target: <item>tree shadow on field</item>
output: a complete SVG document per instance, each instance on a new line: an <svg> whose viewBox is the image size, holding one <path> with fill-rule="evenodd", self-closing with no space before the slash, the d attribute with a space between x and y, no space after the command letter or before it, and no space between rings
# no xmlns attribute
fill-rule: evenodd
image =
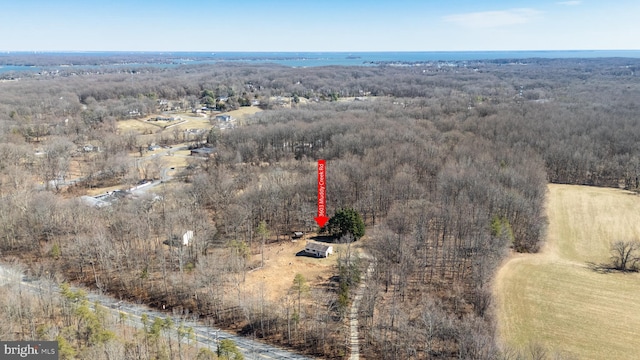
<svg viewBox="0 0 640 360"><path fill-rule="evenodd" d="M328 235L317 235L312 237L309 239L317 242L328 243L336 243L336 239L334 236Z"/></svg>
<svg viewBox="0 0 640 360"><path fill-rule="evenodd" d="M617 241L611 245L610 251L611 255L609 263L602 263L598 264L592 263L586 263L594 271L601 273L619 272L624 273L638 272L640 269L640 255L638 255L640 248L640 241L636 240L630 241Z"/></svg>
<svg viewBox="0 0 640 360"><path fill-rule="evenodd" d="M623 274L632 273L638 273L638 268L633 268L621 269L616 267L611 264L601 263L597 264L592 262L586 262L588 268L596 272L601 274L618 273L625 273Z"/></svg>
<svg viewBox="0 0 640 360"><path fill-rule="evenodd" d="M615 271L615 269L611 268L609 264L603 264L601 263L599 264L591 262L587 262L587 267L592 270L598 273L602 274L606 274L611 273Z"/></svg>

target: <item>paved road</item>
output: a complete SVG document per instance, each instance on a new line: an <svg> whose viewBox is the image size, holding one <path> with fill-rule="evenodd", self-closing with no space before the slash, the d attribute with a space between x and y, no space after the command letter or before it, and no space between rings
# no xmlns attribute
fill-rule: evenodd
<svg viewBox="0 0 640 360"><path fill-rule="evenodd" d="M198 347L207 347L215 351L218 340L229 339L234 341L247 360L270 359L299 360L311 359L311 358L291 352L287 350L253 340L249 338L241 337L224 331L220 329L207 326L195 321L165 314L142 305L123 302L108 296L87 291L87 298L90 302L99 304L117 317L122 313L126 314L128 324L134 327L143 328L141 318L143 314L147 315L150 324L157 318L165 319L170 316L174 323L193 328ZM28 291L36 294L56 292L60 291L59 286L44 280L28 279L20 272L6 265L0 264L0 286L10 283L17 284L22 291Z"/></svg>

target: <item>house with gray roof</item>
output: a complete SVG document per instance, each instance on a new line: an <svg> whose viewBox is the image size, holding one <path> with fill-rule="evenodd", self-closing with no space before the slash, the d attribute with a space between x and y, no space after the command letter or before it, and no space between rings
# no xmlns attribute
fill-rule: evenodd
<svg viewBox="0 0 640 360"><path fill-rule="evenodd" d="M327 257L331 254L333 254L333 247L330 245L314 242L309 241L306 245L304 251L308 254L317 257Z"/></svg>

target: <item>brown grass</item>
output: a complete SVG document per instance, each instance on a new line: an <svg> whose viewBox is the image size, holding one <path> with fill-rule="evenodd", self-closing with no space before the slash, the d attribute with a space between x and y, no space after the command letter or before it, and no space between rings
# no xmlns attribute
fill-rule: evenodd
<svg viewBox="0 0 640 360"><path fill-rule="evenodd" d="M228 114L237 119L242 119L247 116L252 115L261 111L263 110L258 107L250 106L252 107L240 107L239 109L230 111L226 114Z"/></svg>
<svg viewBox="0 0 640 360"><path fill-rule="evenodd" d="M161 130L159 127L147 122L142 120L132 119L127 120L121 120L117 122L117 126L120 133L127 133L133 131L139 134L144 134L155 133Z"/></svg>
<svg viewBox="0 0 640 360"><path fill-rule="evenodd" d="M638 359L637 339L640 326L640 297L638 293L640 275L615 273L603 274L595 272L586 263L608 261L610 244L615 241L637 239L640 232L640 198L632 193L615 189L562 185L549 185L547 209L549 224L547 241L541 253L529 255L513 255L501 268L496 277L494 290L497 303L498 335L505 346L522 349L532 344L541 344L552 352L567 353L580 359Z"/></svg>
<svg viewBox="0 0 640 360"><path fill-rule="evenodd" d="M311 287L319 286L327 283L331 277L337 274L337 251L345 251L347 245L339 244L332 244L334 248L334 254L326 258L316 258L304 256L296 256L297 253L303 250L307 241L306 239L299 239L295 241L286 240L265 245L265 266L249 272L243 285L241 291L247 294L257 294L261 288L265 290L266 298L271 301L279 301L286 296L292 286L295 275L299 273L303 275ZM258 253L252 256L252 261L259 265L262 256Z"/></svg>

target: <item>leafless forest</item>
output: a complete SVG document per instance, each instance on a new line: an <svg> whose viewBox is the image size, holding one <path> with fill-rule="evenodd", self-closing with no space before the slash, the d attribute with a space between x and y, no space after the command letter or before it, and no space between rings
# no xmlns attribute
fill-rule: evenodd
<svg viewBox="0 0 640 360"><path fill-rule="evenodd" d="M24 263L32 274L81 283L125 299L179 312L195 313L205 321L321 358L343 358L348 355L348 329L344 310L369 261L375 261L360 308L361 353L369 359L512 359L515 355L502 353L495 340L490 282L495 269L509 251L536 252L546 231L543 206L547 182L638 189L640 170L640 83L637 75L640 59L529 60L417 64L410 66L288 68L274 65L225 64L171 67L138 67L74 68L53 72L0 74L0 224L0 250L3 260ZM240 299L235 290L247 272L258 265L246 259L261 250L260 222L266 222L273 241L287 241L292 230L315 231L316 191L314 164L317 159L327 160L328 215L343 207L358 210L367 225L367 237L360 241L369 257L336 264L335 281L311 289L302 306L295 296L278 302L267 302L262 294ZM105 209L83 205L78 198L95 185L135 184L143 178L159 178L160 168L142 173L130 156L149 146L133 133L118 130L118 121L161 113L168 105L188 111L205 105L227 111L255 101L264 109L234 129L212 130L202 138L216 149L215 156L192 162L169 182L158 187L157 194L120 201ZM39 317L12 316L0 325L4 339L33 339L31 327L43 326L42 339L63 337L81 353L94 345L75 339L81 334L64 330L68 324L45 312ZM197 234L194 245L185 250L168 249L162 242L190 228ZM184 140L169 132L155 139L168 147ZM101 149L88 155L81 150L88 143ZM80 178L72 186L59 183L59 179ZM284 108L278 97L292 99Z"/></svg>

